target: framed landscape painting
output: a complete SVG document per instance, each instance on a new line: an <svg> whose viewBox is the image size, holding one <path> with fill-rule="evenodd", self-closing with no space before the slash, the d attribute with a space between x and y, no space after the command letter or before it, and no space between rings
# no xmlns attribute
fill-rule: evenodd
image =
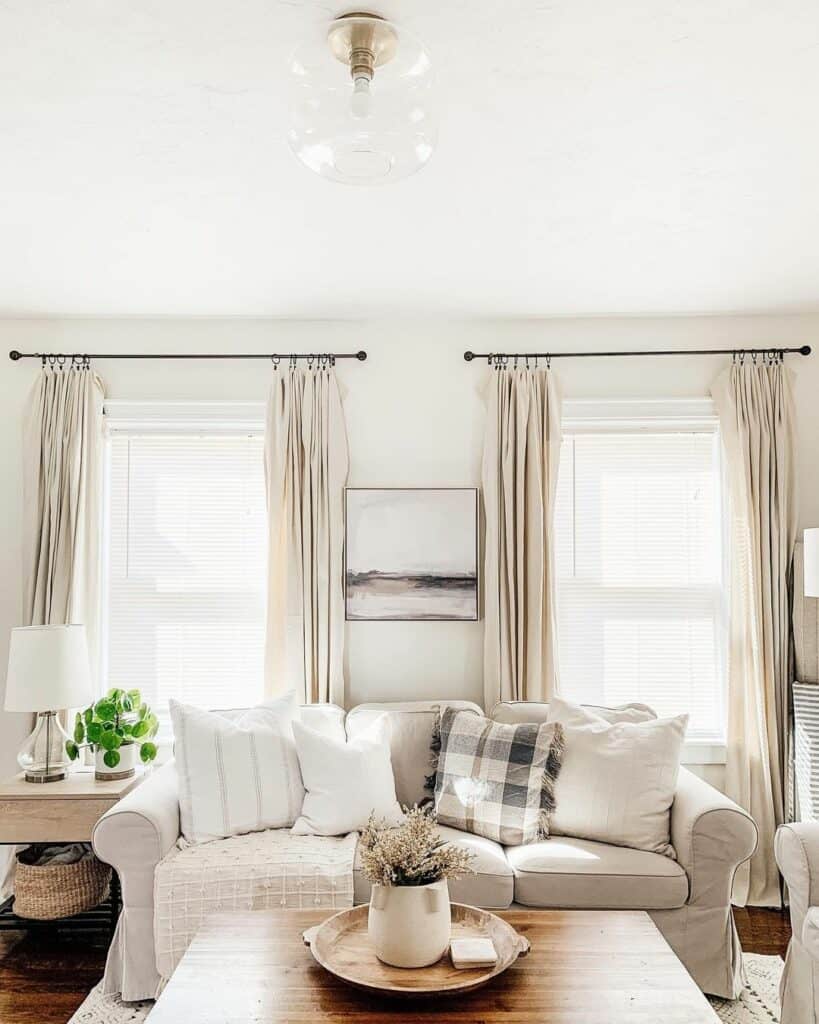
<svg viewBox="0 0 819 1024"><path fill-rule="evenodd" d="M347 488L346 497L345 607L347 620L478 620L478 493L476 488L393 488L383 489Z"/></svg>

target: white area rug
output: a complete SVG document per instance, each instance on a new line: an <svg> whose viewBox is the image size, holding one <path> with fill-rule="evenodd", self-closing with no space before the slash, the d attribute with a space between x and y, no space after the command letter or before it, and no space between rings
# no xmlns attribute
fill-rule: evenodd
<svg viewBox="0 0 819 1024"><path fill-rule="evenodd" d="M740 998L734 1001L729 1001L713 998L709 1000L723 1024L779 1024L779 983L784 967L784 961L777 956L771 956L756 954L743 954L743 960L747 981L745 989Z"/></svg>
<svg viewBox="0 0 819 1024"><path fill-rule="evenodd" d="M734 1002L711 998L710 1001L723 1024L779 1024L779 1006L778 987L784 964L779 957L754 954L744 954L744 961L748 983L742 997ZM115 998L103 996L100 991L101 985L97 985L67 1024L140 1024L147 1019L153 1005L152 1001L126 1004Z"/></svg>

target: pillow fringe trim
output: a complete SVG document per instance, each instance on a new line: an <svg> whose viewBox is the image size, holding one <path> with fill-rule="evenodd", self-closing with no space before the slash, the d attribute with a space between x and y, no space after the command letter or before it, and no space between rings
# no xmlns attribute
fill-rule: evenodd
<svg viewBox="0 0 819 1024"><path fill-rule="evenodd" d="M540 839L549 839L552 815L556 807L555 787L562 765L565 746L565 736L563 726L559 723L554 723L554 734L543 773L541 793L541 805L539 825Z"/></svg>
<svg viewBox="0 0 819 1024"><path fill-rule="evenodd" d="M424 789L434 795L435 790L436 778L439 765L441 747L442 743L441 736L441 708L437 705L435 709L436 714L430 746L430 750L429 765L432 771L425 778Z"/></svg>

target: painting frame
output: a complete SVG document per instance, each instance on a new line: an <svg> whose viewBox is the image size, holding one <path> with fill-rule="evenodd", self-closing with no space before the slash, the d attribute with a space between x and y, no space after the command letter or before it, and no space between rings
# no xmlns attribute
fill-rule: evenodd
<svg viewBox="0 0 819 1024"><path fill-rule="evenodd" d="M344 497L344 542L343 583L345 622L480 622L480 496L478 487L458 486L454 487L442 486L390 486L386 487L346 487ZM474 611L469 614L428 614L418 615L410 614L368 615L351 612L351 583L350 556L350 494L368 492L375 494L397 494L402 492L415 494L436 492L467 494L471 496L469 504L469 521L465 525L472 535L470 539L470 551L474 556L474 573L469 579L470 600L474 603Z"/></svg>

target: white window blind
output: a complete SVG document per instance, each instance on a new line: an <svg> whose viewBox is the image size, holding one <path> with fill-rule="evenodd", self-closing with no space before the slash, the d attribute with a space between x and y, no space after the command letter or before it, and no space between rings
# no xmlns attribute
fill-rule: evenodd
<svg viewBox="0 0 819 1024"><path fill-rule="evenodd" d="M263 656L265 623L266 527L262 433L232 433L222 421L187 434L184 419L170 423L132 415L118 427L115 416L109 440L108 489L106 524L106 580L104 673L107 685L141 689L167 729L169 697L207 707L248 706L263 698Z"/></svg>
<svg viewBox="0 0 819 1024"><path fill-rule="evenodd" d="M719 438L715 419L701 416L686 424L670 413L665 419L655 405L644 419L624 407L603 424L593 418L565 422L556 507L557 595L561 692L583 703L614 705L634 700L649 704L662 716L686 712L690 715L688 739L712 743L724 742L726 618L723 553L723 520Z"/></svg>

